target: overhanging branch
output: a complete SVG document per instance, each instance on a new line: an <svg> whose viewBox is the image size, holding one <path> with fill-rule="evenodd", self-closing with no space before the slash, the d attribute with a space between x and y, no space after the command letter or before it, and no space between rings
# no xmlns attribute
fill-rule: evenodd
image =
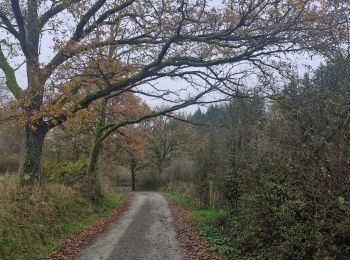
<svg viewBox="0 0 350 260"><path fill-rule="evenodd" d="M14 27L11 22L6 15L6 14L1 11L0 12L0 18L5 26L6 27L5 29L15 37L15 38L20 39L20 35L19 34Z"/></svg>
<svg viewBox="0 0 350 260"><path fill-rule="evenodd" d="M14 16L16 20L19 32L19 39L22 49L23 52L25 56L28 56L29 52L28 51L28 45L26 41L27 38L26 37L25 24L23 16L20 8L19 1L17 0L11 0L11 5Z"/></svg>
<svg viewBox="0 0 350 260"><path fill-rule="evenodd" d="M15 70L11 67L6 58L1 48L1 44L0 47L0 69L4 72L6 79L6 85L11 92L15 97L17 100L20 96L22 91L17 82L15 74Z"/></svg>
<svg viewBox="0 0 350 260"><path fill-rule="evenodd" d="M120 123L113 125L114 124L106 125L103 130L107 131L98 139L96 143L99 144L111 134L116 131L120 128L125 126L130 125L136 124L146 120L149 119L162 115L178 110L194 104L201 98L212 90L212 88L210 88L196 96L183 102L183 103L155 112L150 113L141 117L134 119L126 120Z"/></svg>

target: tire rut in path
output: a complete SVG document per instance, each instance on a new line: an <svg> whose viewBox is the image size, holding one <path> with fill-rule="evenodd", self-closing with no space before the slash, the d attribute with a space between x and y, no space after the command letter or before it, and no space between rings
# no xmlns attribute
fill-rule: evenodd
<svg viewBox="0 0 350 260"><path fill-rule="evenodd" d="M80 260L111 259L130 260L154 260L158 259L167 260L185 260L184 254L177 240L174 226L171 214L166 200L159 193L145 192L134 194L134 199L130 207L116 222L112 223L106 231L95 238L89 246L78 254L75 259Z"/></svg>

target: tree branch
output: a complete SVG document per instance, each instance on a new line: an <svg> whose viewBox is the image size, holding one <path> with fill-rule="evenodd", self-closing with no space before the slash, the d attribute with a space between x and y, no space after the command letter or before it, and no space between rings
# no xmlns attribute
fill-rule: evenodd
<svg viewBox="0 0 350 260"><path fill-rule="evenodd" d="M11 92L15 97L17 99L19 98L22 92L22 91L17 82L15 74L15 70L11 67L6 58L1 48L1 44L0 47L0 67L3 72L4 72L6 79L6 85Z"/></svg>
<svg viewBox="0 0 350 260"><path fill-rule="evenodd" d="M88 34L91 32L104 22L107 18L116 13L124 9L129 6L137 0L129 0L115 7L108 10L99 16L96 22L84 30L84 35Z"/></svg>
<svg viewBox="0 0 350 260"><path fill-rule="evenodd" d="M126 120L120 123L115 125L111 125L111 124L104 127L103 130L107 130L96 142L96 143L100 143L112 133L122 127L133 124L136 124L148 119L149 119L168 113L172 112L196 103L197 101L212 90L212 88L210 88L196 96L192 98L185 101L181 104L176 105L169 108L165 109L155 112L150 113L141 117L134 119Z"/></svg>
<svg viewBox="0 0 350 260"><path fill-rule="evenodd" d="M6 15L6 14L1 11L0 12L0 18L3 22L6 27L5 29L10 33L17 39L19 40L20 39L20 35L19 34L14 27L11 22Z"/></svg>
<svg viewBox="0 0 350 260"><path fill-rule="evenodd" d="M43 28L48 21L56 15L63 11L67 8L73 4L81 2L83 0L73 0L69 1L64 1L60 4L56 5L52 7L39 18L39 24L40 28Z"/></svg>
<svg viewBox="0 0 350 260"><path fill-rule="evenodd" d="M82 16L79 22L76 27L76 29L72 36L71 41L79 41L81 38L83 34L85 26L86 26L89 21L104 4L105 4L106 0L98 0L97 2L93 4L91 8Z"/></svg>
<svg viewBox="0 0 350 260"><path fill-rule="evenodd" d="M181 118L167 113L163 115L169 118L171 118L175 120L189 124L196 126L205 127L209 128L210 127L217 127L224 128L224 126L222 125L207 124L203 123L197 123L190 120L189 120L182 118Z"/></svg>
<svg viewBox="0 0 350 260"><path fill-rule="evenodd" d="M22 49L23 52L25 56L28 56L29 52L28 50L28 46L26 40L26 35L24 19L22 13L20 9L19 2L18 0L11 0L11 4L12 10L16 20L18 26L19 32L19 38Z"/></svg>

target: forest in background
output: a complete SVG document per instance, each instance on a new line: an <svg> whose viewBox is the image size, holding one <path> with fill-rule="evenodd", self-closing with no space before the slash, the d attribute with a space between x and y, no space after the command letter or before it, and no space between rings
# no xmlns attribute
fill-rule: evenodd
<svg viewBox="0 0 350 260"><path fill-rule="evenodd" d="M65 240L112 211L114 207L122 203L122 192L128 190L158 190L191 211L200 231L212 244L212 250L229 259L243 258L282 259L348 259L350 255L350 177L349 173L350 75L350 10L348 1L284 0L234 0L230 1L182 0L117 0L78 1L0 0L0 259L43 259L62 245ZM325 63L301 76L297 74L306 67L292 60L302 56L309 60L316 55ZM192 105L201 107L194 113L188 114L178 111ZM165 104L157 108L145 103L145 97ZM162 85L162 79L174 80L174 86Z"/></svg>
<svg viewBox="0 0 350 260"><path fill-rule="evenodd" d="M256 92L242 92L240 97L234 98L229 102L209 106L207 110L199 109L192 115L174 113L124 128L116 135L109 137L103 147L98 172L104 195L117 187L126 189L131 186L138 190L165 190L182 194L196 199L201 207L226 209L220 224L232 239L231 246L239 251L242 257L287 258L299 259L342 258L346 259L349 255L350 229L350 181L349 170L350 85L349 62L347 58L339 57L317 68L313 75L306 75L301 78L295 77L270 99ZM94 115L87 114L68 122L50 133L44 144L43 174L45 183L58 183L84 191L84 178L95 128ZM0 144L7 149L1 151L1 170L8 178L19 168L20 132L15 125L1 126ZM130 107L126 107L124 113L136 113L148 108L136 96L129 96ZM114 115L123 116L122 112L117 111Z"/></svg>

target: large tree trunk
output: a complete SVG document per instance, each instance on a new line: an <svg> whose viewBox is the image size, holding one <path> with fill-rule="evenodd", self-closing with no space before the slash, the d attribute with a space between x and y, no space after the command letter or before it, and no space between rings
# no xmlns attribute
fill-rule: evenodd
<svg viewBox="0 0 350 260"><path fill-rule="evenodd" d="M27 114L25 114L27 122L23 128L22 145L20 169L21 182L23 185L39 183L42 181L42 151L45 137L49 129L49 128L42 119L38 119L34 122L32 122L33 118L31 118L34 113L40 110L43 102L44 88L45 83L41 78L41 74L39 62L39 54L38 50L39 42L39 34L36 26L37 16L37 1L28 1L28 10L30 14L28 17L28 34L27 45L30 46L27 51L26 56L28 87L21 98L23 99L23 109Z"/></svg>
<svg viewBox="0 0 350 260"><path fill-rule="evenodd" d="M48 130L46 127L33 128L29 125L25 125L23 128L22 146L20 169L21 184L31 184L40 183L42 180L42 151L45 137Z"/></svg>
<svg viewBox="0 0 350 260"><path fill-rule="evenodd" d="M94 139L90 152L89 160L87 168L87 173L86 171L87 176L96 177L97 179L98 165L100 155L101 145L101 144L96 142L98 139L100 135L100 133L96 132L95 135Z"/></svg>
<svg viewBox="0 0 350 260"><path fill-rule="evenodd" d="M95 131L94 138L90 152L89 160L87 170L87 172L86 172L88 176L96 176L97 178L98 167L98 163L102 144L99 140L101 137L103 133L103 128L105 124L105 115L106 107L108 100L103 100L103 101L100 107L99 116L98 120L96 123L96 127Z"/></svg>
<svg viewBox="0 0 350 260"><path fill-rule="evenodd" d="M95 135L95 139L91 148L89 160L86 172L89 184L87 188L88 188L89 195L91 196L91 199L97 203L99 202L102 195L102 190L99 175L99 171L98 167L99 161L100 156L101 144L97 144L95 141L98 137L98 135Z"/></svg>
<svg viewBox="0 0 350 260"><path fill-rule="evenodd" d="M95 200L98 202L101 197L102 193L100 180L99 173L99 166L98 168L99 163L100 155L102 144L99 140L103 133L103 128L105 124L105 118L106 106L108 102L108 99L104 99L100 106L99 116L98 120L96 124L96 128L94 138L90 152L89 160L87 168L86 174L90 180L91 187L91 195L93 196L93 200Z"/></svg>

